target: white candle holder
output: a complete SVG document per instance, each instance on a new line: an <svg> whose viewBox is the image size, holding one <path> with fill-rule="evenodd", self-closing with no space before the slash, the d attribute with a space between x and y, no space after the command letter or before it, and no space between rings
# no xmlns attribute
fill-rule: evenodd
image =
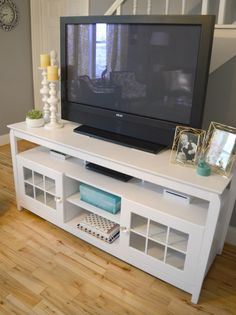
<svg viewBox="0 0 236 315"><path fill-rule="evenodd" d="M51 50L50 53L50 62L51 66L58 66L58 70L59 82L60 80L60 70L59 63L58 58L57 60L58 55L56 51L57 50ZM57 98L58 96L58 104L60 104L61 100L61 96L60 89L58 89Z"/></svg>
<svg viewBox="0 0 236 315"><path fill-rule="evenodd" d="M50 122L46 124L44 128L49 130L63 127L63 124L58 122L57 115L57 107L58 101L59 101L57 96L56 85L58 81L49 81L49 93L50 97L47 100L47 101L50 105Z"/></svg>
<svg viewBox="0 0 236 315"><path fill-rule="evenodd" d="M47 78L47 72L46 68L40 68L38 69L42 71L42 74L43 80L41 81L42 87L40 90L40 94L42 95L43 109L43 116L45 123L49 122L50 118L50 107L47 101L49 96L49 90Z"/></svg>
<svg viewBox="0 0 236 315"><path fill-rule="evenodd" d="M57 56L57 52L55 50L51 50L53 51L50 51L50 62L52 66L57 65L58 65Z"/></svg>

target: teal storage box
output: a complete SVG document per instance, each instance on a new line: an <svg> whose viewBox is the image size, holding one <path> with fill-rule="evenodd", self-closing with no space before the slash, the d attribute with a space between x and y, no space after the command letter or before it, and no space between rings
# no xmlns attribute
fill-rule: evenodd
<svg viewBox="0 0 236 315"><path fill-rule="evenodd" d="M99 189L86 184L80 184L80 198L81 200L97 207L114 214L120 211L121 203L121 198L117 196Z"/></svg>

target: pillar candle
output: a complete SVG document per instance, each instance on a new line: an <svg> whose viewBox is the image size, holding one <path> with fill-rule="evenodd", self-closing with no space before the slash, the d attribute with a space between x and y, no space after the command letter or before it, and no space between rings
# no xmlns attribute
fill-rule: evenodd
<svg viewBox="0 0 236 315"><path fill-rule="evenodd" d="M50 55L48 54L41 54L40 57L40 67L44 69L48 67L50 64Z"/></svg>
<svg viewBox="0 0 236 315"><path fill-rule="evenodd" d="M48 81L57 81L59 80L58 71L58 66L48 66L47 69L47 77Z"/></svg>

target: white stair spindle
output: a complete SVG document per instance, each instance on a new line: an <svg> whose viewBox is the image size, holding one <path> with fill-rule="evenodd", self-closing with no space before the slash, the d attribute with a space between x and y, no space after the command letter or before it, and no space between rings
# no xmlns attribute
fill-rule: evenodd
<svg viewBox="0 0 236 315"><path fill-rule="evenodd" d="M219 6L218 17L217 23L221 25L224 24L225 24L225 18L226 4L227 0L220 0Z"/></svg>
<svg viewBox="0 0 236 315"><path fill-rule="evenodd" d="M119 7L127 0L116 0L111 6L105 13L104 15L112 15L117 11L118 7Z"/></svg>
<svg viewBox="0 0 236 315"><path fill-rule="evenodd" d="M170 4L169 0L166 0L165 10L165 14L168 15L169 13L169 8Z"/></svg>
<svg viewBox="0 0 236 315"><path fill-rule="evenodd" d="M136 15L137 13L137 0L133 0L133 15Z"/></svg>
<svg viewBox="0 0 236 315"><path fill-rule="evenodd" d="M201 14L204 15L208 14L209 6L209 0L202 0L202 3Z"/></svg>
<svg viewBox="0 0 236 315"><path fill-rule="evenodd" d="M181 14L183 15L186 14L186 0L182 0Z"/></svg>
<svg viewBox="0 0 236 315"><path fill-rule="evenodd" d="M151 14L152 0L148 0L147 3L147 15L150 15Z"/></svg>
<svg viewBox="0 0 236 315"><path fill-rule="evenodd" d="M116 13L116 15L121 15L121 5L117 8Z"/></svg>

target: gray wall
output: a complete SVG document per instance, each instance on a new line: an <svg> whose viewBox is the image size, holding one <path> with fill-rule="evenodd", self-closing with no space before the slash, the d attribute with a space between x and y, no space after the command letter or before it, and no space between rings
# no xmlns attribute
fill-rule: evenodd
<svg viewBox="0 0 236 315"><path fill-rule="evenodd" d="M114 0L90 0L89 3L89 15L104 15L104 14L107 10L114 2Z"/></svg>
<svg viewBox="0 0 236 315"><path fill-rule="evenodd" d="M9 32L6 32L0 29L0 41L1 45L0 54L0 135L8 133L8 128L5 128L7 124L13 123L24 120L26 112L33 107L32 65L30 31L30 0L17 0L15 2L18 8L20 17L18 26L13 30Z"/></svg>
<svg viewBox="0 0 236 315"><path fill-rule="evenodd" d="M212 73L209 78L206 100L204 116L203 127L206 131L210 122L214 121L218 122L235 127L236 127L236 57L235 57L229 61ZM231 219L230 225L236 227L236 205Z"/></svg>
<svg viewBox="0 0 236 315"><path fill-rule="evenodd" d="M203 124L203 128L206 129L211 121L214 121L229 125L236 127L236 56L212 73L209 77L205 108Z"/></svg>

